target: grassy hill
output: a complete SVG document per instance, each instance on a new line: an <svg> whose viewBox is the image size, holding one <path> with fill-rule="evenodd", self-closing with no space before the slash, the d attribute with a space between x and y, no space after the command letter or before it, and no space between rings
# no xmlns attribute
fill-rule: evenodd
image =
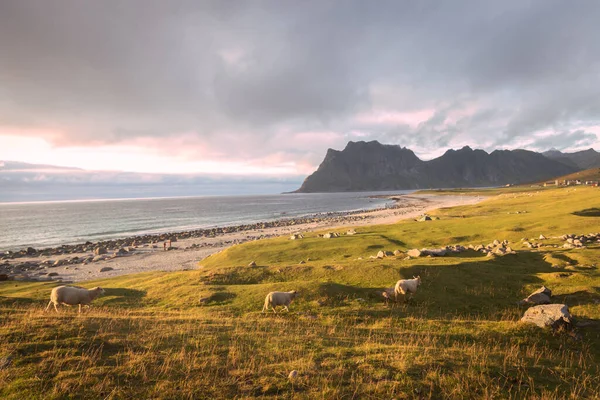
<svg viewBox="0 0 600 400"><path fill-rule="evenodd" d="M357 228L359 234L325 240L310 232L302 241L280 238L244 243L207 258L199 270L168 273L147 273L85 283L84 287L103 286L107 292L88 313L77 317L75 308L58 314L42 312L54 283L0 282L0 396L4 398L231 398L235 397L358 398L453 398L476 397L513 398L600 398L600 242L583 249L563 249L561 239L544 240L545 247L530 249L520 245L521 238L553 237L568 233L584 234L600 230L600 216L588 210L600 209L599 189L578 187L529 191L502 190L476 191L494 196L474 206L442 209L433 214L440 219L427 222L404 221L396 224ZM557 333L518 323L524 310L516 302L543 284L552 289L555 302L565 302L582 326L573 334ZM491 258L471 251L447 257L404 260L405 256L369 259L378 252L458 244L486 244L496 239L510 241L517 254ZM410 303L386 307L380 296L381 288L393 286L397 279L419 274L424 282ZM288 314L260 314L264 297L270 290L295 290L301 293ZM291 369L300 372L294 381L286 378ZM3 357L11 360L8 366L2 366ZM256 267L247 266L254 259Z"/></svg>
<svg viewBox="0 0 600 400"><path fill-rule="evenodd" d="M600 181L600 168L593 168L585 170L555 178L555 179L560 180L580 180L584 182L589 180L592 181Z"/></svg>

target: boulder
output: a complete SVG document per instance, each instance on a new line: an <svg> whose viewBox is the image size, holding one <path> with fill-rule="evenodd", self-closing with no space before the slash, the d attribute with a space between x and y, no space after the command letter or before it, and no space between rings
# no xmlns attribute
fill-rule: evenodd
<svg viewBox="0 0 600 400"><path fill-rule="evenodd" d="M568 309L568 306L564 304L548 304L546 305L539 305L532 307L525 311L521 321L527 323L532 323L542 328L548 326L556 329L562 326L567 326L572 323L571 316Z"/></svg>
<svg viewBox="0 0 600 400"><path fill-rule="evenodd" d="M29 255L35 255L37 253L36 249L32 247L28 247L26 251L26 254Z"/></svg>
<svg viewBox="0 0 600 400"><path fill-rule="evenodd" d="M99 246L94 249L94 254L97 255L107 254L107 249L104 247Z"/></svg>
<svg viewBox="0 0 600 400"><path fill-rule="evenodd" d="M422 222L427 221L431 221L432 219L431 217L427 215L424 215L420 217L417 221Z"/></svg>
<svg viewBox="0 0 600 400"><path fill-rule="evenodd" d="M112 271L113 269L112 267L106 266L107 267L103 267L98 271L101 272L105 272Z"/></svg>
<svg viewBox="0 0 600 400"><path fill-rule="evenodd" d="M60 275L59 274L55 272L51 272L47 274L48 277L52 277Z"/></svg>
<svg viewBox="0 0 600 400"><path fill-rule="evenodd" d="M248 267L256 267L257 265L255 261L251 261L248 265Z"/></svg>
<svg viewBox="0 0 600 400"><path fill-rule="evenodd" d="M395 256L401 256L403 253L399 250L398 249L394 251L393 254Z"/></svg>
<svg viewBox="0 0 600 400"><path fill-rule="evenodd" d="M519 302L520 305L531 304L536 305L547 304L551 304L551 290L544 286L541 287L541 288L535 291L526 298Z"/></svg>
<svg viewBox="0 0 600 400"><path fill-rule="evenodd" d="M422 254L420 250L418 249L412 249L407 252L407 254L408 256L413 257L420 257Z"/></svg>
<svg viewBox="0 0 600 400"><path fill-rule="evenodd" d="M440 257L443 256L445 256L447 253L447 249L445 248L441 248L437 249L423 249L421 252L422 254Z"/></svg>
<svg viewBox="0 0 600 400"><path fill-rule="evenodd" d="M95 262L101 261L105 259L105 256L101 255L95 255L97 256L93 257L92 261Z"/></svg>
<svg viewBox="0 0 600 400"><path fill-rule="evenodd" d="M381 259L385 257L386 257L386 255L384 251L379 251L377 254L376 258Z"/></svg>
<svg viewBox="0 0 600 400"><path fill-rule="evenodd" d="M546 238L542 233L539 237L539 240L545 240Z"/></svg>
<svg viewBox="0 0 600 400"><path fill-rule="evenodd" d="M346 234L347 235L355 235L357 232L353 229L351 229L347 231Z"/></svg>
<svg viewBox="0 0 600 400"><path fill-rule="evenodd" d="M290 240L304 239L303 238L305 237L301 234L299 233L295 233L290 236Z"/></svg>

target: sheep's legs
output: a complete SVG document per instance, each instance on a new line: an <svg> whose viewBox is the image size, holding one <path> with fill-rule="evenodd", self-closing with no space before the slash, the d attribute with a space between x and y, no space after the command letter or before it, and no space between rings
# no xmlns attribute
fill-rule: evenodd
<svg viewBox="0 0 600 400"><path fill-rule="evenodd" d="M289 309L287 305L284 305L285 309L285 310L289 312Z"/></svg>
<svg viewBox="0 0 600 400"><path fill-rule="evenodd" d="M44 312L48 311L48 308L49 310L51 304L53 303L51 299L47 306L44 310Z"/></svg>

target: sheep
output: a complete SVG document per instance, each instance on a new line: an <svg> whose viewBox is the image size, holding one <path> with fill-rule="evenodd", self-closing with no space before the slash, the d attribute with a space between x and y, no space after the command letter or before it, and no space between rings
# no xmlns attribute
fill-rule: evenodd
<svg viewBox="0 0 600 400"><path fill-rule="evenodd" d="M289 313L289 309L288 307L298 294L299 293L295 290L288 292L271 292L266 296L262 312L268 311L270 305L274 313L276 313L275 307L282 305Z"/></svg>
<svg viewBox="0 0 600 400"><path fill-rule="evenodd" d="M72 305L79 305L79 313L81 313L82 305L89 307L91 302L97 297L105 293L104 289L100 287L95 287L89 290L81 287L65 286L60 286L52 289L49 302L45 310L46 312L50 307L53 304L56 311L58 312L57 304Z"/></svg>
<svg viewBox="0 0 600 400"><path fill-rule="evenodd" d="M408 300L407 296L416 293L417 287L421 284L421 280L420 276L414 277L413 275L413 279L399 280L396 284L394 289L395 297L396 301L398 301L398 296L403 295L406 301Z"/></svg>
<svg viewBox="0 0 600 400"><path fill-rule="evenodd" d="M389 288L385 288L383 292L380 294L384 297L385 301L385 303L387 306L392 297L393 296L395 295L395 288L393 287Z"/></svg>

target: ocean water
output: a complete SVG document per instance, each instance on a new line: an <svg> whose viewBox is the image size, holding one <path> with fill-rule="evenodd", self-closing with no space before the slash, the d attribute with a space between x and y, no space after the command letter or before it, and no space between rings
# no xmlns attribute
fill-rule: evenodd
<svg viewBox="0 0 600 400"><path fill-rule="evenodd" d="M23 203L0 203L0 251L23 249L29 246L39 248L119 238L148 233L175 232L205 228L229 226L304 216L320 213L350 211L383 207L387 204L391 204L391 200L369 197L384 194L406 194L412 191L399 191L395 192L260 195L250 196L217 196L172 198L66 201Z"/></svg>

